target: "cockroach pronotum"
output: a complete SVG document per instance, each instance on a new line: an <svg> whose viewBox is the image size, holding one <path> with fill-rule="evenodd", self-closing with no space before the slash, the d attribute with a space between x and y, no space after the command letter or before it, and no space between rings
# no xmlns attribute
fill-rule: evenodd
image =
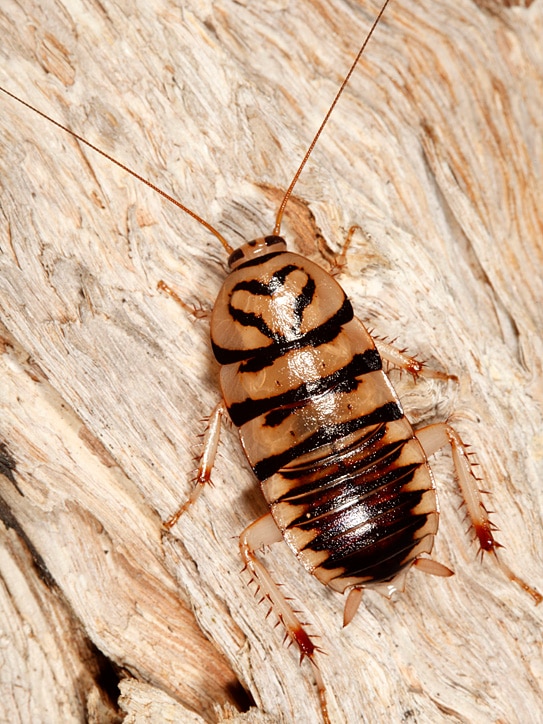
<svg viewBox="0 0 543 724"><path fill-rule="evenodd" d="M240 537L241 556L254 581L300 651L310 661L319 691L324 721L329 721L323 680L317 664L317 648L288 601L255 553L265 546L284 539L305 569L334 591L347 594L343 623L348 624L356 613L364 588L375 587L386 593L403 588L405 576L412 566L436 576L450 576L452 571L429 557L438 527L438 510L434 480L426 458L450 445L460 490L482 551L491 553L506 576L540 602L541 595L513 573L496 554L499 547L464 445L452 425L441 423L413 430L383 369L383 361L409 373L446 379L451 376L430 370L387 342L375 341L355 315L350 302L333 276L305 257L289 252L280 233L283 214L294 187L308 159L387 6L385 1L282 200L272 233L233 249L220 233L194 212L163 193L216 236L229 254L229 274L216 300L211 319L212 350L221 367L222 400L210 415L195 487L189 499L165 525L172 529L210 480L223 415L227 414L239 430L244 451L271 511L247 527ZM146 183L151 184L59 123L55 124ZM165 281L158 286L181 302ZM341 262L350 242L350 235L345 243Z"/></svg>

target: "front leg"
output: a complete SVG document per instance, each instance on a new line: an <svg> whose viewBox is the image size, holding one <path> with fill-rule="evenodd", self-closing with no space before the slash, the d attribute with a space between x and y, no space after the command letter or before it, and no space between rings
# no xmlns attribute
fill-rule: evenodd
<svg viewBox="0 0 543 724"><path fill-rule="evenodd" d="M189 314L197 319L204 319L209 320L211 316L211 311L205 308L201 305L197 306L191 305L183 301L176 291L161 279L157 284L157 289L166 293Z"/></svg>

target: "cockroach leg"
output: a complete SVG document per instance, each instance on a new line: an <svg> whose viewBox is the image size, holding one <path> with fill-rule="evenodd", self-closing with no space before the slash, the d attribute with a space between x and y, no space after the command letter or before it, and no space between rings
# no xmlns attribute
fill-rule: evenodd
<svg viewBox="0 0 543 724"><path fill-rule="evenodd" d="M211 477L211 473L216 455L220 432L222 417L226 411L223 400L216 405L208 419L203 441L203 446L195 479L195 484L191 493L187 500L169 520L163 524L169 530L177 523L179 519L198 498L206 484L210 483Z"/></svg>
<svg viewBox="0 0 543 724"><path fill-rule="evenodd" d="M380 339L370 330L373 340L378 351L382 358L392 367L409 372L415 379L419 376L436 379L458 381L457 375L447 373L433 369L427 366L425 362L419 360L415 357L407 355L403 349L401 350L385 340ZM341 274L347 262L346 257L354 235L356 231L362 230L358 225L352 225L349 229L347 236L341 250L335 258L331 267L330 274L335 277Z"/></svg>
<svg viewBox="0 0 543 724"><path fill-rule="evenodd" d="M407 355L404 350L400 350L388 342L374 338L375 344L382 358L388 362L393 367L409 372L415 379L419 376L435 379L458 381L457 376L433 369L427 366L424 362L420 361L414 357Z"/></svg>
<svg viewBox="0 0 543 724"><path fill-rule="evenodd" d="M349 230L340 252L335 257L331 266L330 273L333 276L337 276L341 274L346 264L346 257L355 232L360 230L359 225L352 225Z"/></svg>
<svg viewBox="0 0 543 724"><path fill-rule="evenodd" d="M201 306L190 305L183 301L179 296L167 283L161 280L157 284L157 289L166 293L176 302L189 314L197 319L209 319L211 315L209 310Z"/></svg>
<svg viewBox="0 0 543 724"><path fill-rule="evenodd" d="M480 490L470 462L466 448L457 432L448 423L438 423L416 430L415 435L421 444L426 455L430 456L447 445L451 447L455 472L462 497L466 505L469 518L472 524L479 542L481 552L488 552L492 553L497 563L507 578L518 585L531 596L538 605L543 599L542 595L516 575L499 558L497 552L501 545L496 540L492 531L496 529L489 518L489 514L484 504Z"/></svg>
<svg viewBox="0 0 543 724"><path fill-rule="evenodd" d="M264 547L283 540L283 535L270 514L266 514L255 521L246 528L240 536L239 541L241 556L246 568L250 573L253 581L257 584L257 591L260 595L260 601L268 601L273 611L283 625L290 640L298 646L301 654L301 661L306 656L311 663L319 693L323 717L326 724L329 722L324 683L315 659L315 654L319 650L308 635L296 614L265 566L256 556L255 551L260 550Z"/></svg>

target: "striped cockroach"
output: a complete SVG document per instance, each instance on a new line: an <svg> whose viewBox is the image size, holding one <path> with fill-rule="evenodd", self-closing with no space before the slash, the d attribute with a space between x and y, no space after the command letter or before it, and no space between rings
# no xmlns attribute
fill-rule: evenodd
<svg viewBox="0 0 543 724"><path fill-rule="evenodd" d="M359 412L358 419L366 425L373 423L370 436L362 435L362 455L358 456L358 466L363 465L364 455L376 450L389 433L384 408L390 415L390 424L407 425L396 400L380 368L379 356L369 337L357 322L349 317L352 313L343 295L332 278L317 267L298 256L285 256L283 242L272 236L252 246L242 247L243 259L235 251L231 258L232 273L227 284L232 284L236 273L243 261L252 257L256 260L263 250L278 252L273 258L283 265L288 263L287 272L284 266L270 274L267 268L262 268L262 276L258 279L254 276L261 262L244 267L248 275L235 290L238 297L246 295L251 310L240 310L237 302L233 306L237 311L237 325L256 328L254 333L270 339L270 325L255 321L255 317L263 316L262 300L277 294L281 305L298 288L298 296L294 295L299 301L294 319L287 316L293 338L283 340L274 337L275 352L273 365L268 358L268 371L275 374L279 360L291 359L289 376L277 376L273 383L286 385L280 393L282 399L274 401L281 407L275 414L277 427L303 413L302 418L317 399L318 405L326 400L341 397L351 415L353 409L351 396L364 404L357 392L359 387L366 385L370 378L375 381L373 388L375 395L382 394L381 415L378 420L371 420L371 412ZM419 510L427 527L426 541L428 553L437 527L437 515L432 480L426 464L422 448L428 453L443 444L452 443L457 470L464 485L464 497L474 496L468 509L478 532L483 547L495 552L495 543L486 517L474 483L459 439L450 427L436 426L414 436L407 427L396 440L395 453L393 444L381 451L393 472L397 467L399 456L410 453L414 456L407 461L401 459L405 466L413 465L412 471L401 470L411 481L417 469L416 477L424 478L419 489L425 490L424 502L428 507ZM271 520L268 515L259 525L250 526L242 540L242 552L246 562L265 594L271 598L277 611L283 619L291 636L315 664L313 645L278 591L268 579L262 565L254 556L254 549L264 543L274 541L278 531L271 524ZM446 573L445 569L436 564L422 563L429 559L417 557L421 550L411 550L411 556L407 555L394 566L379 574L372 570L368 579L357 577L345 582L343 573L339 575L337 585L334 586L326 571L326 557L319 560L320 567L316 567L315 553L301 556L319 579L339 590L345 586L351 589L346 610L346 620L351 618L358 603L359 594L363 586L384 578L385 586L397 570L403 567L404 572L413 563L434 573ZM334 436L334 454L328 449L318 471L310 471L314 478L323 473L327 476L327 486L346 485L349 468L357 456L354 448L343 449L336 438L344 439L347 434L352 445L358 432L369 432L365 427L359 427L358 431L345 427L342 432L329 423L327 433ZM357 340L356 354L347 344L341 344L344 354L354 356L352 360L345 357L343 368L334 368L329 355L318 362L328 365L329 372L324 378L322 372L318 375L314 364L307 355L314 349L321 353L324 346L333 345L341 329L342 338ZM301 325L306 323L305 315L312 313L313 304L321 295L322 284L327 287L326 304L322 305L324 314L340 313L338 326L334 328L329 327L327 334L332 336L323 338L311 332L310 327L302 333ZM232 310L215 306L212 335L219 361L232 363L233 355L228 334L221 333L220 327L231 323ZM223 383L224 396L235 423L249 424L244 417L250 405L246 404L243 411L244 399L235 397L229 382ZM379 348L389 360L417 374L420 370L416 362L404 355L398 354L388 345L380 344ZM218 407L211 419L212 424L208 432L207 452L212 453L215 446L218 422L224 411L224 407ZM261 478L268 479L270 467L263 474L260 453L254 452L248 456ZM321 447L331 445L331 439L319 439L326 410L324 405L314 434ZM272 392L259 382L258 387L268 393L265 397L261 397L255 407L269 416L268 421L270 425L272 412L263 402ZM292 507L277 505L272 511L282 527L288 525L281 517L292 512ZM212 455L206 454L199 474L199 483L206 483L210 472L209 459ZM315 534L314 507L303 512L308 520L306 534ZM254 432L245 434L245 447L249 451L258 437ZM293 385L293 368L299 369L301 365L302 372L297 371L299 382L297 390L288 390L288 384ZM288 534L288 543L298 551L300 544L293 534ZM256 383L252 381L250 395L245 391L247 401L254 400ZM234 363L238 365L247 365L247 360L240 356ZM295 451L307 455L316 454L302 447ZM286 467L302 463L297 457L288 462ZM284 433L292 437L297 431L288 428ZM310 374L311 379L301 381L300 374ZM333 301L341 300L340 309L334 309ZM376 400L370 398L371 410L375 410ZM315 290L311 293L307 287L315 281ZM246 373L255 375L263 371L253 369ZM410 538L408 549L414 547L414 538ZM341 487L342 495L349 497L346 488ZM231 367L225 367L224 376L230 374ZM322 518L326 512L323 506L318 515ZM257 347L271 346L270 341ZM372 460L372 466L375 470L379 466ZM347 366L351 376L343 373ZM414 501L408 507L411 515ZM316 676L320 680L320 673L315 668ZM407 490L399 489L413 494L413 489ZM260 297L259 306L254 300ZM223 342L222 337L227 337L227 343ZM278 350L285 354L278 356ZM334 476L330 471L335 467ZM392 496L393 503L398 500ZM423 506L422 500L417 504Z"/></svg>

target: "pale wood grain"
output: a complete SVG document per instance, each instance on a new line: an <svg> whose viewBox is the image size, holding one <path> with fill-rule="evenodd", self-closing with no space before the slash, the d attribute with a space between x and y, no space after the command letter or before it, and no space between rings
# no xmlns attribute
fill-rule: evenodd
<svg viewBox="0 0 543 724"><path fill-rule="evenodd" d="M1 234L0 302L5 326L0 425L23 497L2 477L2 495L19 527L6 532L19 565L3 560L3 605L2 718L11 721L79 721L90 711L101 721L118 716L99 690L92 645L119 668L123 709L134 722L152 711L155 721L195 721L182 707L197 709L207 721L222 718L227 683L237 676L258 704L244 721L319 722L318 704L309 668L286 648L241 575L235 535L265 510L232 429L224 431L213 486L170 535L160 525L187 494L202 419L217 401L217 369L210 352L205 323L194 322L155 287L164 278L189 302L211 305L224 275L224 254L212 236L150 191L7 98L0 98ZM460 377L459 384L397 380L406 409L418 424L449 418L479 454L508 563L541 590L543 537L542 220L543 5L395 0L299 185L283 230L294 247L318 260L322 257L306 205L331 250L338 250L351 224L359 224L342 281L359 315L381 334ZM219 228L234 245L272 230L276 205L377 8L367 2L261 2L92 4L2 3L0 81L159 184ZM322 670L334 722L542 722L541 609L503 578L491 561L480 564L466 534L447 454L435 460L442 515L435 556L457 573L447 582L412 573L405 594L391 602L370 591L351 626L340 630L342 599L323 589L280 546L268 554L269 565L322 636ZM55 581L54 590L37 581L30 555L19 552L23 530ZM40 616L17 605L19 598L53 614ZM47 680L42 676L44 652L52 652ZM189 611L211 642L206 644Z"/></svg>

